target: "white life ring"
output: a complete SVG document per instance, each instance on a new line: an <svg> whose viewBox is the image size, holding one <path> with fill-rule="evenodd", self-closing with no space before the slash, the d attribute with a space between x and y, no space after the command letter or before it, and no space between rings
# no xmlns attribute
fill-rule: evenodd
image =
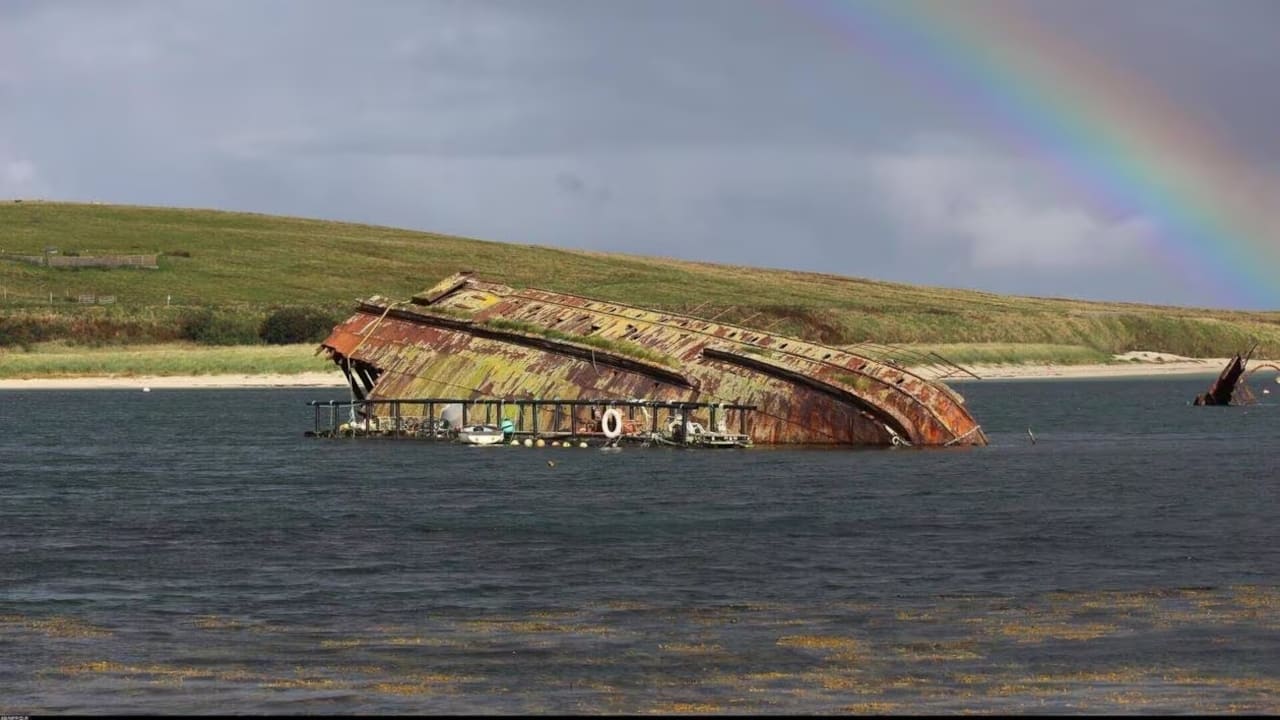
<svg viewBox="0 0 1280 720"><path fill-rule="evenodd" d="M614 407L606 410L602 417L602 428L605 436L610 439L617 439L622 433L622 416L620 411Z"/></svg>

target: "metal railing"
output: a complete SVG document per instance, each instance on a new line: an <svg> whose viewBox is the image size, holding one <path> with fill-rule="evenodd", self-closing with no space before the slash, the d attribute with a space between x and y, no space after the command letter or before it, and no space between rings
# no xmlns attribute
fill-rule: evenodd
<svg viewBox="0 0 1280 720"><path fill-rule="evenodd" d="M701 424L694 418L695 412L709 417L708 428L737 426L738 434L746 436L748 414L757 408L753 405L635 400L533 399L479 399L431 398L427 399L384 399L312 401L315 425L309 435L320 437L381 436L450 440L459 428L475 424L496 425L505 419L511 421L513 437L548 438L582 438L605 437L601 421L606 410L617 409L623 416L623 423L634 437L657 437L674 421L688 427ZM442 417L446 407L456 411L458 422L450 424Z"/></svg>

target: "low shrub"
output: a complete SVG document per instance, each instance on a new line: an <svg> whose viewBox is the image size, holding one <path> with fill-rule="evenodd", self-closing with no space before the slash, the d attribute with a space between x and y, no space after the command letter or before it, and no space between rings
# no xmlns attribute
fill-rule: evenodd
<svg viewBox="0 0 1280 720"><path fill-rule="evenodd" d="M58 329L50 323L44 322L41 318L30 316L0 316L0 347L18 347L28 350L32 344L46 340L58 334Z"/></svg>
<svg viewBox="0 0 1280 720"><path fill-rule="evenodd" d="M220 313L209 307L202 307L185 311L179 319L179 334L184 339L207 345L247 345L260 344L258 333L258 323L255 317L238 314Z"/></svg>
<svg viewBox="0 0 1280 720"><path fill-rule="evenodd" d="M284 307L271 312L261 323L257 335L263 342L273 345L283 345L322 341L339 321L323 310L307 307Z"/></svg>

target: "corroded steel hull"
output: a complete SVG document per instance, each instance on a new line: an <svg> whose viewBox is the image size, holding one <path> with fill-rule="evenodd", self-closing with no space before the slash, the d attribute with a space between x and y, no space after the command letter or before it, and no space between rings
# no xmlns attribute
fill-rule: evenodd
<svg viewBox="0 0 1280 720"><path fill-rule="evenodd" d="M348 374L355 392L370 400L438 397L643 400L754 405L744 424L756 444L915 445L923 446L986 445L987 439L956 393L946 385L848 351L732 325L545 290L517 289L458 273L408 301L395 302L377 296L360 302L354 315L336 327L322 345Z"/></svg>

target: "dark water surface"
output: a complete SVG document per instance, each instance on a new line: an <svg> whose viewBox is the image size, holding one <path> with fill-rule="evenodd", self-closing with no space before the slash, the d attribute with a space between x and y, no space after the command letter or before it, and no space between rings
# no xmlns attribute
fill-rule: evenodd
<svg viewBox="0 0 1280 720"><path fill-rule="evenodd" d="M0 393L0 707L4 713L386 713L1280 712L1280 404L1280 387L1251 407L1194 408L1187 401L1208 386L1209 376L1177 379L976 382L957 385L993 442L981 449L856 451L470 448L409 440L324 440L303 437L313 420L307 400L341 399L340 389L23 391Z"/></svg>

